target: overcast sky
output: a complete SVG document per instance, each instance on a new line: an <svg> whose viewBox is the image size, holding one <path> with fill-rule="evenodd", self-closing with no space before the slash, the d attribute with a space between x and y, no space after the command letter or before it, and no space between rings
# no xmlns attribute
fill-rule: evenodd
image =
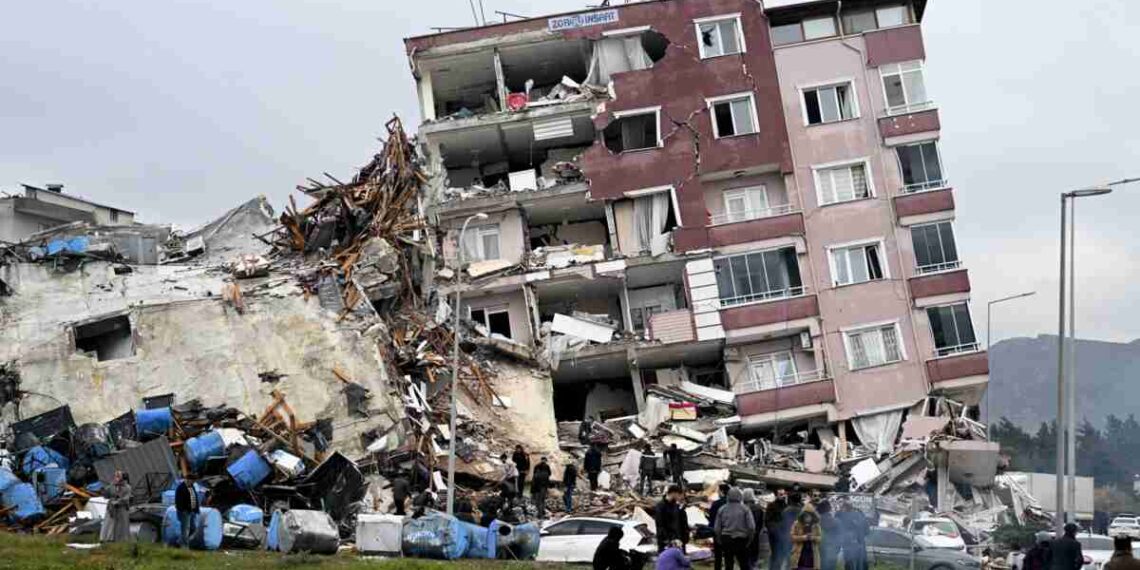
<svg viewBox="0 0 1140 570"><path fill-rule="evenodd" d="M385 121L395 112L415 125L419 118L401 38L428 32L430 27L471 25L468 0L313 0L42 1L8 2L0 9L0 77L0 189L16 190L18 183L64 182L70 192L139 212L143 221L196 225L257 194L266 194L278 208L295 185L324 171L347 176L373 152ZM973 281L973 315L981 337L984 333L986 300L1035 289L1038 296L1002 305L994 311L994 339L1055 331L1059 191L1140 173L1140 73L1139 2L1120 0L1044 3L1039 0L931 0L924 23L929 88L941 111L945 169L956 190L959 245ZM1123 341L1139 338L1140 248L1136 245L1140 184L1080 203L1078 253L1078 335L1087 338ZM483 0L490 20L494 9L531 16L580 8L593 0Z"/></svg>

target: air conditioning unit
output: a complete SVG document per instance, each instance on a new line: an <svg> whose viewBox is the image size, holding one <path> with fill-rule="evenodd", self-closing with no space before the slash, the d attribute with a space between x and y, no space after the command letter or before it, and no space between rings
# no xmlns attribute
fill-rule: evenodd
<svg viewBox="0 0 1140 570"><path fill-rule="evenodd" d="M812 338L810 332L805 331L800 333L800 337L801 348L805 350L809 350L813 348L812 342Z"/></svg>

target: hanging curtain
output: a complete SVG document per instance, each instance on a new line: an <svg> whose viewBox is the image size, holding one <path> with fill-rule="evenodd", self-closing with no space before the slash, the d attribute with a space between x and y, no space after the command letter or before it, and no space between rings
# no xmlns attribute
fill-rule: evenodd
<svg viewBox="0 0 1140 570"><path fill-rule="evenodd" d="M902 420L904 410L899 410L854 418L850 421L860 441L877 456L881 456L893 451L894 441L898 435Z"/></svg>
<svg viewBox="0 0 1140 570"><path fill-rule="evenodd" d="M623 37L605 38L594 42L589 70L585 83L593 85L607 85L610 81L612 74L626 71L646 69L653 65L643 47L639 36Z"/></svg>

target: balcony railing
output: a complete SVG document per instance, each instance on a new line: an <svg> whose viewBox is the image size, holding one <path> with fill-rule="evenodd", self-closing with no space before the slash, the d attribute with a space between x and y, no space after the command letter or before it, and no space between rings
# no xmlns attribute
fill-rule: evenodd
<svg viewBox="0 0 1140 570"><path fill-rule="evenodd" d="M720 298L720 307L725 308L749 303L787 298L799 297L806 294L807 289L802 286L789 288L758 293L733 297L724 298Z"/></svg>
<svg viewBox="0 0 1140 570"><path fill-rule="evenodd" d="M959 354L978 352L980 349L980 344L975 342L953 346L936 348L936 354L938 357L942 357Z"/></svg>
<svg viewBox="0 0 1140 570"><path fill-rule="evenodd" d="M903 114L914 113L934 108L934 102L930 100L927 101L911 103L887 108L887 116L894 116Z"/></svg>
<svg viewBox="0 0 1140 570"><path fill-rule="evenodd" d="M930 181L908 184L902 187L902 194L912 194L943 189L949 187L948 179L939 179Z"/></svg>
<svg viewBox="0 0 1140 570"><path fill-rule="evenodd" d="M799 211L790 204L784 204L766 208L733 212L727 212L720 214L714 215L710 217L710 225L720 225L778 216L796 212Z"/></svg>
<svg viewBox="0 0 1140 570"><path fill-rule="evenodd" d="M822 370L811 371L779 376L774 378L761 380L751 377L747 380L734 386L734 392L738 394L744 394L761 391L773 390L806 383L830 379Z"/></svg>
<svg viewBox="0 0 1140 570"><path fill-rule="evenodd" d="M957 269L961 267L961 261L957 260L948 262L919 266L916 269L916 274L921 275L929 274L953 270Z"/></svg>

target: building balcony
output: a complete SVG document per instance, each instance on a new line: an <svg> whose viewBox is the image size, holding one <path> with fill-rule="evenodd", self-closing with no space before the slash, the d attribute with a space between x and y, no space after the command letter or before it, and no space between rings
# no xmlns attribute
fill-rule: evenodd
<svg viewBox="0 0 1140 570"><path fill-rule="evenodd" d="M789 205L782 205L758 211L711 216L709 225L705 227L681 227L674 230L674 247L679 252L738 244L791 236L803 236L805 231L803 214Z"/></svg>
<svg viewBox="0 0 1140 570"><path fill-rule="evenodd" d="M927 374L931 384L937 387L939 384L973 377L988 376L989 371L988 362L988 353L983 350L978 350L978 344L973 344L972 346L952 347L957 352L949 351L946 356L940 356L926 361ZM938 352L946 352L945 349Z"/></svg>
<svg viewBox="0 0 1140 570"><path fill-rule="evenodd" d="M905 108L893 108L889 115L878 120L880 133L885 141L890 139L907 135L936 131L940 131L940 122L937 109L929 108L929 103L910 104Z"/></svg>
<svg viewBox="0 0 1140 570"><path fill-rule="evenodd" d="M833 379L822 377L816 372L797 375L792 383L773 388L742 392L738 391L735 400L738 413L742 418L806 407L835 403L836 397Z"/></svg>
<svg viewBox="0 0 1140 570"><path fill-rule="evenodd" d="M918 185L914 185L903 189L904 194L894 197L895 209L900 225L910 225L907 218L954 210L955 206L952 189L946 186L931 188L924 188Z"/></svg>
<svg viewBox="0 0 1140 570"><path fill-rule="evenodd" d="M918 306L922 306L920 299L963 293L968 293L971 289L967 271L960 267L920 275L910 278L908 282L912 297Z"/></svg>
<svg viewBox="0 0 1140 570"><path fill-rule="evenodd" d="M720 300L722 325L725 330L736 330L798 320L819 315L819 307L816 295L807 293L803 287L796 288L745 297L740 297Z"/></svg>

